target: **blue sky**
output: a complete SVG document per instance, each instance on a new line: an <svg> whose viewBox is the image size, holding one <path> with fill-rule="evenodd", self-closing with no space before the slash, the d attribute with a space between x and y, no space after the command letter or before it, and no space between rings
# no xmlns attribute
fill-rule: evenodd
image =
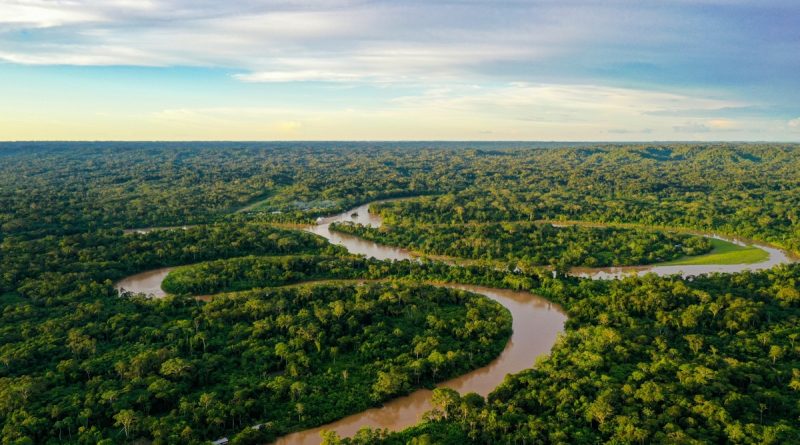
<svg viewBox="0 0 800 445"><path fill-rule="evenodd" d="M60 0L0 0L0 140L74 139L393 140L800 140L800 3L793 1L686 0L668 1L360 1Z"/></svg>

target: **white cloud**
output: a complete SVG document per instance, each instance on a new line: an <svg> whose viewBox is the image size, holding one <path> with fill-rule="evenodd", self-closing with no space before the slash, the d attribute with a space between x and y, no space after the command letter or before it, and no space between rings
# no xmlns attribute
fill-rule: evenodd
<svg viewBox="0 0 800 445"><path fill-rule="evenodd" d="M400 44L378 42L365 43L359 48L346 53L340 53L335 50L315 57L279 55L263 62L269 68L254 70L248 73L233 75L236 79L248 82L277 82L310 81L386 83L402 83L461 82L470 76L465 61L474 64L484 64L523 57L518 50L477 44L468 48L450 44Z"/></svg>
<svg viewBox="0 0 800 445"><path fill-rule="evenodd" d="M232 77L247 82L285 82L308 81L342 82L349 81L359 81L368 80L362 74L327 71L304 70L300 71L272 71L243 74L237 74Z"/></svg>
<svg viewBox="0 0 800 445"><path fill-rule="evenodd" d="M800 119L775 118L775 109L794 109L797 80L772 81L788 72L797 57L784 56L781 49L792 44L778 25L757 38L729 14L710 15L668 2L610 2L533 0L518 2L387 0L0 0L0 62L35 65L110 65L216 67L226 69L237 81L266 85L232 86L214 79L219 89L205 88L190 100L153 82L153 102L142 103L137 110L165 110L139 118L159 128L161 137L269 138L278 136L304 138L433 138L606 139L610 134L633 139L675 137L676 132L712 138L727 134L796 134ZM757 94L722 76L742 72L742 79L754 79L767 71L772 91L787 92L772 103L729 99ZM89 101L99 107L115 108L99 93ZM332 85L267 85L289 82L328 82ZM725 0L704 0L721 8ZM747 108L749 115L727 111ZM331 104L341 104L342 110L330 110ZM29 95L17 101L33 103ZM604 82L630 87L609 87ZM98 92L86 86L87 94Z"/></svg>
<svg viewBox="0 0 800 445"><path fill-rule="evenodd" d="M695 109L712 110L728 106L740 106L742 102L672 93L658 92L640 89L610 87L597 85L550 84L533 84L518 82L495 88L434 89L420 95L394 98L394 104L409 107L431 107L446 111L479 111L511 116L521 120L555 121L571 119L575 122L596 121L623 116L636 116L638 120L667 121L671 119L654 116L666 110Z"/></svg>
<svg viewBox="0 0 800 445"><path fill-rule="evenodd" d="M53 4L53 2L35 1L37 2L0 2L0 24L5 24L6 27L22 28L26 27L43 28L67 25L68 24L83 23L101 20L101 16L88 9L82 8L65 8L63 4Z"/></svg>
<svg viewBox="0 0 800 445"><path fill-rule="evenodd" d="M109 46L98 47L85 47L83 51L74 51L74 47L55 58L49 53L21 53L9 52L0 50L0 60L21 64L32 65L51 65L56 59L60 65L90 66L127 65L148 66L162 66L167 64L167 59L157 57L150 53L134 48L123 46ZM52 51L58 51L58 46L53 46Z"/></svg>
<svg viewBox="0 0 800 445"><path fill-rule="evenodd" d="M718 119L712 119L707 122L707 125L711 128L723 130L731 130L736 128L737 126L736 122L732 121L733 120L720 118Z"/></svg>
<svg viewBox="0 0 800 445"><path fill-rule="evenodd" d="M430 89L417 96L403 96L384 104L370 106L317 109L311 110L300 107L227 107L166 110L153 114L152 119L171 128L201 131L207 128L224 129L245 139L252 138L332 139L358 135L360 139L545 139L590 140L623 139L633 140L654 139L673 139L675 132L689 134L691 138L719 138L719 131L730 131L727 123L705 121L687 122L678 117L653 116L650 112L668 108L715 109L720 107L742 105L738 102L640 90L587 85L514 83L497 87L453 86Z"/></svg>
<svg viewBox="0 0 800 445"><path fill-rule="evenodd" d="M661 117L644 114L642 110L659 107L662 99L653 100L648 91L628 90L626 104L613 106L607 111L559 104L554 96L562 94L566 97L578 94L582 90L569 85L547 85L553 102L538 102L531 96L524 100L525 106L491 105L490 98L500 93L490 88L444 88L429 91L415 102L376 104L354 104L343 101L324 107L309 107L301 104L260 106L196 107L164 108L158 112L134 111L124 108L86 118L87 113L75 111L81 104L66 108L60 113L43 117L35 113L0 113L0 134L11 139L100 139L241 140L443 140L670 140L679 139L712 140L726 139L732 130L720 130L709 127L706 121L688 121L679 117ZM793 140L797 133L787 132L786 121L752 120L737 120L736 140ZM529 88L525 86L506 86L500 89Z"/></svg>
<svg viewBox="0 0 800 445"><path fill-rule="evenodd" d="M701 133L708 133L712 130L708 126L702 123L696 122L687 122L681 125L677 125L673 126L674 131L678 133L698 134Z"/></svg>
<svg viewBox="0 0 800 445"><path fill-rule="evenodd" d="M596 69L631 64L654 68L676 66L675 59L690 67L700 59L727 55L735 59L737 68L747 43L762 41L723 21L729 16L700 14L666 2L612 2L531 0L524 2L341 0L101 0L0 0L0 60L24 64L140 65L157 66L185 65L223 67L245 72L240 78L248 82L263 81L319 80L380 82L471 78L476 81L497 76L503 81L527 71L546 72L552 61L559 61L566 70ZM775 53L770 51L750 51L748 55ZM779 30L772 30L780 43ZM762 66L752 61L747 66Z"/></svg>
<svg viewBox="0 0 800 445"><path fill-rule="evenodd" d="M141 65L155 66L184 65L234 68L248 72L237 78L250 82L298 81L317 80L381 82L480 77L483 70L500 62L531 63L574 51L590 39L611 40L625 39L634 30L629 24L622 34L616 10L588 5L577 9L545 1L538 4L512 3L494 6L469 2L458 3L398 2L342 0L295 1L291 0L249 0L230 2L203 0L105 0L101 2L89 0L0 0L0 59L22 64ZM5 39L3 33L42 28L56 28L36 39ZM653 11L629 11L627 18L646 23L656 19ZM650 39L659 32L653 30L640 36L641 42ZM596 26L584 26L589 18Z"/></svg>

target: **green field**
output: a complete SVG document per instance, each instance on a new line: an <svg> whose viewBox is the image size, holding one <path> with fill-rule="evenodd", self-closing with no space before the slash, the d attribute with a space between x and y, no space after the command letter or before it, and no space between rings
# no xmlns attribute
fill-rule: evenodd
<svg viewBox="0 0 800 445"><path fill-rule="evenodd" d="M720 264L724 265L739 264L749 264L756 263L767 260L769 255L766 251L753 245L745 246L741 246L727 241L711 238L712 251L707 254L696 256L689 256L668 262L662 263L659 265L699 265Z"/></svg>

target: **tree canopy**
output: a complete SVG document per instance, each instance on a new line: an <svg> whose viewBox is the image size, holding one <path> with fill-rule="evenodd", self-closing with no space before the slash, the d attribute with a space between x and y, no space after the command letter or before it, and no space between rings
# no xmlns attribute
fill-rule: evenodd
<svg viewBox="0 0 800 445"><path fill-rule="evenodd" d="M793 263L762 272L682 278L647 276L602 282L557 275L533 266L653 263L709 250L706 240L670 231L681 228L739 235L800 252L800 146L791 144L578 144L569 147L531 146L521 143L53 143L0 143L0 437L3 443L204 443L227 434L236 443L259 443L290 431L316 426L485 364L500 352L510 335L510 314L485 297L423 283L455 282L534 291L561 305L570 316L565 331L548 356L508 379L487 397L436 390L435 407L419 425L396 433L364 430L350 440L327 434L327 443L799 443L800 431L800 266ZM389 262L353 256L296 226L356 205L394 196L412 198L372 205L387 224L382 230L341 224L336 229L431 254L478 261L449 264L430 260ZM156 300L117 292L113 282L129 275L163 267L176 267L163 284L174 295ZM142 233L125 229L176 226ZM559 227L566 221L587 225ZM622 225L600 229L598 223Z"/></svg>

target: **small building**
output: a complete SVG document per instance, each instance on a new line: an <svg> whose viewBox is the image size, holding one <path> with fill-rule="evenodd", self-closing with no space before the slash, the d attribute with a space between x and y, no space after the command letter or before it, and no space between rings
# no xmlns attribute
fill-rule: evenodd
<svg viewBox="0 0 800 445"><path fill-rule="evenodd" d="M227 437L223 437L223 438L216 440L211 443L214 445L225 445L229 443L229 439Z"/></svg>

